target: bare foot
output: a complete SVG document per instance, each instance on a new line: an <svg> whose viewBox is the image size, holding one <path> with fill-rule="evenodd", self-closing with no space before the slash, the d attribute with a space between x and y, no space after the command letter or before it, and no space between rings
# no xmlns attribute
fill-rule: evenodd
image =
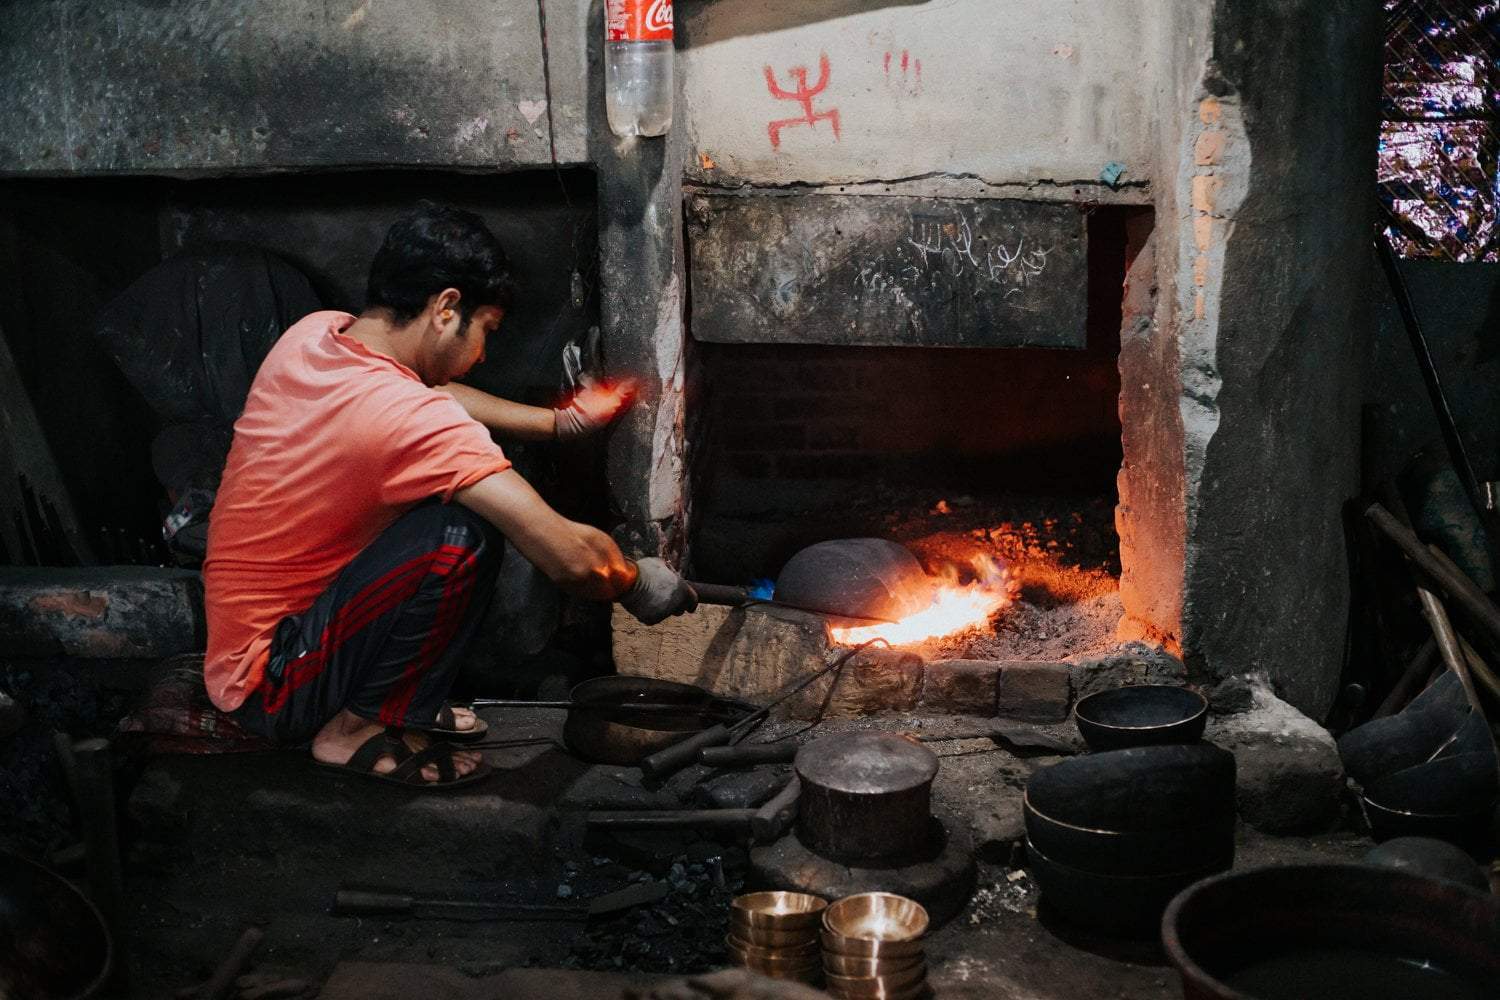
<svg viewBox="0 0 1500 1000"><path fill-rule="evenodd" d="M454 730L462 732L472 730L476 727L478 720L477 715L469 708L454 705L450 706L454 719Z"/></svg>
<svg viewBox="0 0 1500 1000"><path fill-rule="evenodd" d="M387 727L343 710L326 724L313 739L312 756L319 762L338 765L347 764L357 749L372 736L381 732ZM452 756L455 775L461 776L471 773L481 761L481 755L474 751L453 750ZM404 730L400 738L410 750L417 751L427 747L431 741L424 733L414 730ZM396 769L397 763L389 754L376 758L373 769L377 773L388 773ZM422 768L421 775L425 781L434 782L441 780L437 765L430 764ZM473 714L469 713L471 726Z"/></svg>

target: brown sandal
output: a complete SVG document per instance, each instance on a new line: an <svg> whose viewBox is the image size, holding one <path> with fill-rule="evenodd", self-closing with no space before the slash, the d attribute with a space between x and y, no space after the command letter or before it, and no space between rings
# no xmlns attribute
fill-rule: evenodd
<svg viewBox="0 0 1500 1000"><path fill-rule="evenodd" d="M483 740L488 733L489 727L487 722L476 714L474 727L467 729L458 729L454 712L452 706L445 704L439 711L435 725L431 727L413 727L453 743L471 743Z"/></svg>
<svg viewBox="0 0 1500 1000"><path fill-rule="evenodd" d="M358 747L347 763L340 765L315 761L318 768L326 771L357 775L420 790L445 790L474 783L488 777L492 771L491 766L481 761L469 774L458 776L453 763L454 744L435 740L422 750L414 751L400 738L401 728L391 727L373 735ZM397 763L391 772L382 773L375 770L375 764L386 755ZM422 776L422 769L429 764L436 765L439 775L438 781L429 781Z"/></svg>

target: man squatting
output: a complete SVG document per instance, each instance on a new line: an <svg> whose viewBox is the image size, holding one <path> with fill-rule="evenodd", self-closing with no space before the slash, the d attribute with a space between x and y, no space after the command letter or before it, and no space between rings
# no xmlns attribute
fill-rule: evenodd
<svg viewBox="0 0 1500 1000"><path fill-rule="evenodd" d="M464 647L474 634L495 584L505 539L564 591L586 599L616 601L648 625L697 606L693 590L660 559L628 560L605 532L560 516L511 466L489 431L524 439L566 439L603 427L623 409L628 391L589 387L558 411L507 401L455 382L484 358L486 338L498 329L511 298L506 254L481 219L472 213L426 203L391 227L370 266L365 309L359 316L327 310L302 318L283 334L258 370L234 435L212 516L204 568L208 630L205 679L211 700L247 730L284 745L309 743L319 765L417 786L445 787L477 781L490 771L477 753L454 745L483 736L485 723L446 702Z"/></svg>

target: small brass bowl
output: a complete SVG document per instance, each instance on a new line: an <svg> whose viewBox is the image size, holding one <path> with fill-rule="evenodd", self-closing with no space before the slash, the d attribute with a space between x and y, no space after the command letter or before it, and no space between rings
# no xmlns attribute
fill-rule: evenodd
<svg viewBox="0 0 1500 1000"><path fill-rule="evenodd" d="M924 984L926 975L926 964L920 964L902 972L874 977L846 977L829 973L824 977L828 987L836 990L847 997L885 998L895 993L902 993Z"/></svg>
<svg viewBox="0 0 1500 1000"><path fill-rule="evenodd" d="M741 942L750 946L778 949L803 947L818 940L818 929L812 926L789 930L757 928L745 923L737 915L731 918L730 933Z"/></svg>
<svg viewBox="0 0 1500 1000"><path fill-rule="evenodd" d="M769 891L741 895L731 900L731 916L752 928L783 931L817 927L828 905L827 900L811 894L783 891Z"/></svg>
<svg viewBox="0 0 1500 1000"><path fill-rule="evenodd" d="M838 954L830 951L824 951L822 958L824 968L828 973L847 977L868 978L893 974L905 971L923 962L923 957L919 952L909 956L868 958Z"/></svg>
<svg viewBox="0 0 1500 1000"><path fill-rule="evenodd" d="M726 948L731 957L739 964L745 965L754 962L759 966L776 967L794 967L811 964L815 965L819 964L818 942L812 942L807 945L788 949L764 948L747 944L730 933L725 940Z"/></svg>
<svg viewBox="0 0 1500 1000"><path fill-rule="evenodd" d="M921 940L886 941L847 937L824 930L821 934L821 941L824 953L847 957L890 960L897 959L906 959L923 954L924 946Z"/></svg>
<svg viewBox="0 0 1500 1000"><path fill-rule="evenodd" d="M927 982L924 980L911 986L902 988L892 988L881 993L871 994L848 990L844 988L830 985L824 987L827 993L838 1000L921 1000L932 997Z"/></svg>
<svg viewBox="0 0 1500 1000"><path fill-rule="evenodd" d="M927 911L918 902L892 893L871 892L846 897L827 907L823 914L823 929L841 937L880 942L909 941L919 939L927 930L929 923Z"/></svg>

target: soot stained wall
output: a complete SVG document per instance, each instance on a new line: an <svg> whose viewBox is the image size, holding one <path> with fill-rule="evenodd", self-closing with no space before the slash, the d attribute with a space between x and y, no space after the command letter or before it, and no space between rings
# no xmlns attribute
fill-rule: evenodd
<svg viewBox="0 0 1500 1000"><path fill-rule="evenodd" d="M562 345L583 335L597 317L595 204L591 174L552 171L494 176L391 171L191 181L139 178L0 181L0 329L11 347L46 436L92 542L100 527L147 539L157 538L166 499L151 470L149 445L156 428L151 411L98 345L93 333L97 311L150 267L179 249L209 239L251 241L281 254L309 275L327 307L357 311L362 305L367 264L391 222L421 196L473 209L486 219L510 252L517 288L516 302L469 382L509 397L550 403L558 389ZM568 456L577 490L561 501L580 515L601 490L596 454L585 448ZM534 448L529 465L545 480L552 455ZM105 559L123 558L107 544L99 546Z"/></svg>

